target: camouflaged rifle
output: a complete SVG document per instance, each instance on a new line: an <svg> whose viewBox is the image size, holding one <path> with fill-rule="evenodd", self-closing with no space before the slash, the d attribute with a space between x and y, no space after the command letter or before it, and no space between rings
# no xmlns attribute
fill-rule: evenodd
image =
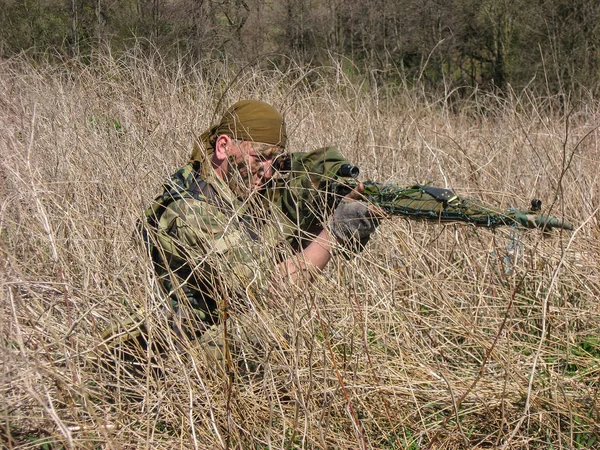
<svg viewBox="0 0 600 450"><path fill-rule="evenodd" d="M541 207L541 200L534 200L529 210L510 209L505 211L486 205L476 200L456 195L452 190L424 185L416 185L408 187L400 187L396 185L367 181L362 183L364 187L363 198L388 214L439 222L464 222L490 228L510 225L547 230L554 228L572 230L573 226L568 222L557 217L539 214ZM318 221L322 221L327 211L331 211L339 201L360 183L356 180L360 170L351 164L332 146L309 152L294 153L280 163L280 171L286 175L277 183L273 200L277 203L288 217L303 231L309 230ZM277 187L286 187L277 191Z"/></svg>

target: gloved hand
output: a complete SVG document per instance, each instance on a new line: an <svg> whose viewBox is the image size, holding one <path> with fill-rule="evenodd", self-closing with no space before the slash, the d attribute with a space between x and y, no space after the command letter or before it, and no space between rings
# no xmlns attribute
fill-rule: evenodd
<svg viewBox="0 0 600 450"><path fill-rule="evenodd" d="M355 252L362 250L369 240L371 235L379 224L379 220L373 213L367 204L356 200L344 199L339 204L330 218L328 222L330 231L337 240L339 244L348 250Z"/></svg>
<svg viewBox="0 0 600 450"><path fill-rule="evenodd" d="M539 228L550 231L553 228L561 228L567 230L573 230L573 225L566 221L553 216L547 216L521 212L516 212L514 216L515 221L520 225L527 228Z"/></svg>

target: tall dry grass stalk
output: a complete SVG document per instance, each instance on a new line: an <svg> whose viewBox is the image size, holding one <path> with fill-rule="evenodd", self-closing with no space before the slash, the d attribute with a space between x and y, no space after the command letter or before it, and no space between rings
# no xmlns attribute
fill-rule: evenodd
<svg viewBox="0 0 600 450"><path fill-rule="evenodd" d="M596 100L575 104L521 92L500 98L475 92L457 104L407 88L381 89L348 78L339 67L278 71L247 68L238 75L222 66L174 67L133 52L119 59L103 56L89 66L67 61L62 66L45 66L17 59L0 62L0 190L1 374L0 445L6 448L472 448L569 448L598 445L600 362L599 136L600 106ZM260 295L253 299L252 320L267 352L264 377L246 380L218 378L196 357L198 350L168 334L146 251L135 236L136 223L165 178L188 159L192 138L209 126L221 95L223 108L240 98L261 98L286 112L292 150L306 150L333 143L362 169L363 177L402 184L430 181L505 208L526 206L533 196L543 199L546 211L576 223L576 231L543 233L502 228L494 232L465 225L438 225L393 218L384 222L364 253L349 261L339 257L309 289L284 288L279 296ZM126 320L134 310L144 314L151 339L162 339L163 352L150 347L137 365L107 353L101 334L110 324Z"/></svg>

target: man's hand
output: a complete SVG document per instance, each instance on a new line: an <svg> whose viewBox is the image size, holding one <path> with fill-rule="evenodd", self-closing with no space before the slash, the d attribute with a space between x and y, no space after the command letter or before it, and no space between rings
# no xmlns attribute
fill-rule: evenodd
<svg viewBox="0 0 600 450"><path fill-rule="evenodd" d="M330 231L337 240L339 244L348 250L355 252L362 250L369 240L371 235L379 224L379 217L369 205L355 199L359 198L364 188L362 184L344 198L337 207L329 220L329 227Z"/></svg>

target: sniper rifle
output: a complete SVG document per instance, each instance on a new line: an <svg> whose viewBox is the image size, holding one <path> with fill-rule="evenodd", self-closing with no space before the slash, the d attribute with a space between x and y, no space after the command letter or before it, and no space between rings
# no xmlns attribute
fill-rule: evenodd
<svg viewBox="0 0 600 450"><path fill-rule="evenodd" d="M477 200L457 195L452 190L426 185L416 185L405 187L390 184L367 181L362 183L364 187L362 198L388 214L437 222L464 222L484 227L493 228L501 226L519 226L529 228L538 228L547 231L553 228L573 230L573 225L563 219L553 216L540 214L541 208L541 200L533 200L529 210L509 209L504 211L482 203ZM280 172L286 175L275 186L286 187L276 191L274 199L280 206L286 215L304 231L308 230L318 221L322 221L327 210L331 211L340 200L359 185L357 178L360 172L358 167L351 164L334 147L326 147L310 152L291 153L288 158L280 163Z"/></svg>

